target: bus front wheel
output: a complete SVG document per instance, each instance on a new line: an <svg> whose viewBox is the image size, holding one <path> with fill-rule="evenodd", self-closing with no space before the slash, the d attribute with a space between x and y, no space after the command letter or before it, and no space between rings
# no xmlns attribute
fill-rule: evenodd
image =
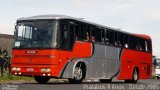
<svg viewBox="0 0 160 90"><path fill-rule="evenodd" d="M38 76L34 76L34 78L36 81L37 82L41 84L47 83L50 79L50 77Z"/></svg>
<svg viewBox="0 0 160 90"><path fill-rule="evenodd" d="M81 63L77 65L74 70L74 75L73 76L75 77L71 78L68 79L69 83L76 84L78 84L82 82L85 77L86 72L85 71L85 66Z"/></svg>

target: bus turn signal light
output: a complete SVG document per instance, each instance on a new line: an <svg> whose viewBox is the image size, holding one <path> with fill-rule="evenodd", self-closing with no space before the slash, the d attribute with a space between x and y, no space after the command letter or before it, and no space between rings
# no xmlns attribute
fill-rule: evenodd
<svg viewBox="0 0 160 90"><path fill-rule="evenodd" d="M20 71L22 69L20 68L14 67L13 66L12 71Z"/></svg>
<svg viewBox="0 0 160 90"><path fill-rule="evenodd" d="M41 72L48 73L46 72L51 72L51 69L49 68L43 68L42 67Z"/></svg>

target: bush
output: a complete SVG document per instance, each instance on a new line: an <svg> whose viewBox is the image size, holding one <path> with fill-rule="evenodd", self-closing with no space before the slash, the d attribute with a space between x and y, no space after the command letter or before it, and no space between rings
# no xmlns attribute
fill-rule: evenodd
<svg viewBox="0 0 160 90"><path fill-rule="evenodd" d="M5 73L4 69L8 70L10 67L10 60L11 60L9 56L8 55L8 51L4 49L3 50L0 46L0 75L3 75Z"/></svg>
<svg viewBox="0 0 160 90"><path fill-rule="evenodd" d="M151 79L156 79L156 76L154 75L152 75Z"/></svg>

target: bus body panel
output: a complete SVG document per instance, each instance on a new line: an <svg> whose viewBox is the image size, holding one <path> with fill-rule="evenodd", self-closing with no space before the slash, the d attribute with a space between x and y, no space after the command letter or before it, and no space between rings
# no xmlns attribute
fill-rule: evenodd
<svg viewBox="0 0 160 90"><path fill-rule="evenodd" d="M40 69L43 68L51 68L52 72L50 73L52 77L71 78L73 77L73 69L76 63L82 61L86 64L87 69L86 74L86 79L110 79L116 77L116 74L119 73L117 79L122 80L126 79L130 79L132 78L132 74L134 67L138 67L140 72L139 80L140 79L150 78L150 74L146 76L148 66L148 64L150 69L151 67L150 62L151 58L151 54L149 53L145 53L137 51L130 50L128 49L116 48L112 46L106 46L95 44L92 47L92 43L86 42L82 42L76 41L76 42L72 51L58 50L47 50L31 49L31 51L37 51L37 54L28 54L26 53L27 49L25 50L13 50L13 53L11 53L15 56L12 58L12 62L13 62L11 67L21 67L21 71L22 75L30 76L39 75L43 75L43 73L40 73ZM34 68L35 72L25 71L29 68ZM52 55L56 56L54 57L56 58L52 58ZM80 49L78 48L83 48L82 47L86 49ZM79 52L83 52L84 53L79 53ZM16 72L12 72L13 74ZM147 60L145 61L142 60Z"/></svg>
<svg viewBox="0 0 160 90"><path fill-rule="evenodd" d="M139 79L144 79L149 78L151 77L152 63L152 55L151 53L147 53L134 50L124 49L124 50L121 57L121 69L119 74L118 77L119 80L130 79L132 79L132 74L135 67L137 67L139 71Z"/></svg>
<svg viewBox="0 0 160 90"><path fill-rule="evenodd" d="M79 62L84 62L86 66L87 70L86 68L86 75L85 79L108 79L112 78L119 72L120 68L120 61L119 59L121 48L115 48L112 46L107 46L95 44L93 44L93 55L89 58L85 58L75 59L67 63L64 69L62 70L64 71L62 77L63 78L69 78L73 77L73 70L75 65Z"/></svg>
<svg viewBox="0 0 160 90"><path fill-rule="evenodd" d="M45 73L38 72L40 73L38 74L32 70L32 72L28 71L25 71L30 68L31 68L37 71L43 68L51 68L51 72L50 72L52 76L57 77L59 76L67 62L68 62L74 58L86 58L91 56L92 52L92 44L88 42L83 42L76 41L74 45L74 47L72 51L53 49L49 50L31 49L27 50L29 49L18 50L20 49L14 49L12 53L13 55L12 59L12 63L11 68L16 67L21 68L21 71L15 72L16 71L11 70L12 74L18 73L20 72L22 73L20 74L25 76L25 73L27 76L36 75L41 75ZM32 54L28 54L25 52L35 52L36 50L36 53ZM84 49L79 49L82 48ZM39 68L36 68L37 67Z"/></svg>
<svg viewBox="0 0 160 90"><path fill-rule="evenodd" d="M104 78L108 79L112 77L114 74L118 72L120 64L119 57L120 52L120 48L114 48L116 47L102 45L94 44L94 51L93 56L89 59L90 65L90 78Z"/></svg>

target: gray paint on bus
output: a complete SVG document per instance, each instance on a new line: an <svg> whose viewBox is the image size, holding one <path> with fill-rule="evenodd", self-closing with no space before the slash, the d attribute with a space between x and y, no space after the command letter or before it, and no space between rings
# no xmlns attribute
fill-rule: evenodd
<svg viewBox="0 0 160 90"><path fill-rule="evenodd" d="M61 78L73 78L73 73L75 65L79 62L84 62L86 65L86 75L85 79L109 79L113 78L117 75L120 70L120 57L119 57L121 53L120 52L122 51L120 47L116 47L110 46L105 45L93 44L94 46L94 50L93 50L94 52L92 56L93 57L88 58L72 59L74 60L70 61L64 69L65 69L62 75L62 71L61 73Z"/></svg>

